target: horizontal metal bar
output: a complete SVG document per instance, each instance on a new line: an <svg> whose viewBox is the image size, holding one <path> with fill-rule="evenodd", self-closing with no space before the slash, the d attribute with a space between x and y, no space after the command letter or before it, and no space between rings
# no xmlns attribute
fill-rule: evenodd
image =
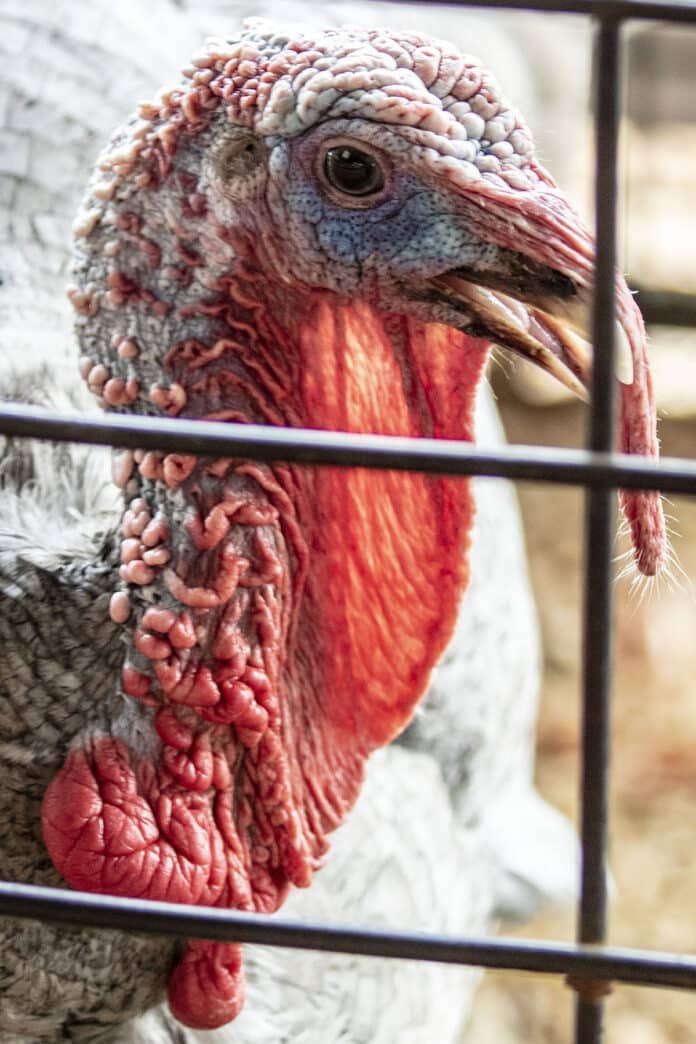
<svg viewBox="0 0 696 1044"><path fill-rule="evenodd" d="M672 326L689 327L696 327L696 294L685 293L665 290L653 290L642 287L634 281L629 279L629 284L635 293L636 299L646 323Z"/></svg>
<svg viewBox="0 0 696 1044"><path fill-rule="evenodd" d="M454 938L420 933L363 929L354 927L280 920L275 917L209 908L110 897L0 881L0 916L43 920L75 926L108 928L178 937L191 937L397 959L406 959L592 978L611 979L630 984L682 989L696 989L696 958L648 951L507 939Z"/></svg>
<svg viewBox="0 0 696 1044"><path fill-rule="evenodd" d="M678 458L663 458L659 461L620 454L593 453L589 451L531 446L503 446L488 450L464 441L401 437L177 419L109 415L107 419L74 414L58 414L24 404L2 403L0 410L0 434L41 439L196 454L212 457L223 456L308 464L424 472L431 474L500 476L516 480L548 482L603 488L659 489L666 492L696 494L696 461Z"/></svg>
<svg viewBox="0 0 696 1044"><path fill-rule="evenodd" d="M428 6L443 6L463 8L477 8L548 12L592 16L602 20L624 21L629 20L656 20L677 23L696 24L696 6L692 3L670 2L661 2L654 0L428 0ZM387 2L419 6L423 6L423 0L387 0Z"/></svg>

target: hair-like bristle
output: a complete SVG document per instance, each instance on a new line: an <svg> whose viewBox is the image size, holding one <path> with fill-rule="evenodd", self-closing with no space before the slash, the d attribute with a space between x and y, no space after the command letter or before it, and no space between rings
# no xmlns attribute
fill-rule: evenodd
<svg viewBox="0 0 696 1044"><path fill-rule="evenodd" d="M679 538L680 534L676 528L676 520L673 515L665 513L666 532L667 536L665 564L655 576L645 576L636 569L633 549L629 548L615 556L614 563L621 566L615 577L615 583L630 579L629 593L636 611L643 605L646 600L668 592L678 590L691 595L696 595L693 583L680 564L672 541ZM617 531L617 540L630 539L630 530L627 522L622 518ZM663 504L671 502L663 497Z"/></svg>

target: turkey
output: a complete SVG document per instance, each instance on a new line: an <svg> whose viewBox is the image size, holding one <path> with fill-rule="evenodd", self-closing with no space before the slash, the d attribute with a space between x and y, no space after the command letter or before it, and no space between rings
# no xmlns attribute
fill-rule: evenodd
<svg viewBox="0 0 696 1044"><path fill-rule="evenodd" d="M315 917L482 933L495 912L532 906L541 891L561 891L573 858L569 830L531 786L531 737L537 680L535 628L514 501L501 482L476 482L477 522L469 484L462 480L124 452L114 455L115 499L94 451L6 445L0 553L4 657L2 731L3 878L102 892ZM74 227L77 245L70 299L76 311L81 375L101 407L121 412L473 439L476 392L491 339L536 361L582 395L591 362L583 332L592 274L592 241L535 156L528 130L478 61L418 34L348 28L296 32L254 21L235 36L210 41L176 84L122 125L101 157ZM454 1042L474 975L445 969L245 948L246 998L240 947L192 940L182 943L8 922L3 927L0 1026L4 1041ZM9 133L34 136L10 177L9 229L18 247L3 290L9 331L3 394L57 406L80 398L61 365L70 353L49 317L62 255L53 206L66 170L85 159L80 124L104 117L96 104L115 65L84 36L66 43L66 29L40 30L22 8L3 73L20 95L36 88L21 42L29 31L36 62L56 73L63 48L82 55L79 97L55 74L34 105L9 105ZM622 280L617 276L623 449L655 454L654 410L641 319ZM622 495L640 571L653 574L664 560L664 529L657 495ZM28 331L51 371L15 372ZM477 422L485 439L499 438L489 402L482 398Z"/></svg>

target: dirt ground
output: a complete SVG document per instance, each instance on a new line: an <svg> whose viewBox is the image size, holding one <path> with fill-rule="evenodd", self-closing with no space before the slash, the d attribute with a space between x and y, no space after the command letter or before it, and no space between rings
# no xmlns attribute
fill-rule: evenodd
<svg viewBox="0 0 696 1044"><path fill-rule="evenodd" d="M674 547L685 576L632 595L629 580L619 580L616 589L616 672L613 729L611 864L617 891L611 907L610 940L611 944L684 952L696 951L696 888L693 871L696 840L696 596L692 581L696 574L696 502L681 497L669 505ZM532 577L538 601L546 654L546 672L538 734L538 784L546 796L574 818L577 812L579 748L580 629L582 494L550 485L519 486L526 527ZM569 1044L572 1040L572 995L557 979L517 974L487 974L475 1013L484 1035L475 1044ZM685 1044L696 1041L696 994L618 986L608 1003L606 1044ZM505 401L502 406L510 441L579 446L586 412L574 403L540 410ZM660 426L664 455L696 456L696 420L675 422L665 418ZM574 913L569 911L538 920L517 934L562 940L574 938Z"/></svg>

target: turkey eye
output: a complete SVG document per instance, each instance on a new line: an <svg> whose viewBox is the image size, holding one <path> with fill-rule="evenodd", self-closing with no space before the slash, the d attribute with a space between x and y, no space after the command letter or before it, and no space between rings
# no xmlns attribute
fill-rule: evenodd
<svg viewBox="0 0 696 1044"><path fill-rule="evenodd" d="M379 192L384 186L384 173L381 166L373 156L357 148L347 145L338 145L327 149L324 160L324 173L330 185L338 191L354 197L365 197Z"/></svg>

